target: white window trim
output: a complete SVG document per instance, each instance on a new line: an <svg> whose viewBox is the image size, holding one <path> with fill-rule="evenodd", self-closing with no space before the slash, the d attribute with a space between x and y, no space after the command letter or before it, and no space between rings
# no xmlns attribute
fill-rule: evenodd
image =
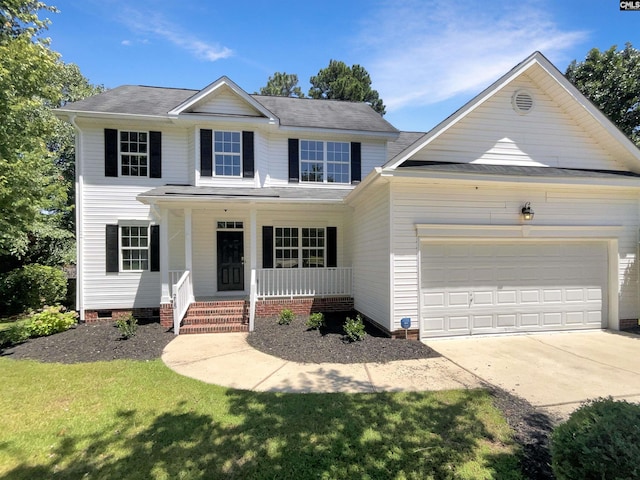
<svg viewBox="0 0 640 480"><path fill-rule="evenodd" d="M278 260L277 255L277 250L297 250L298 254L298 263L296 267L278 267L281 269L305 269L326 268L327 256L327 227L309 226L288 226L278 225L273 227L273 256L274 268L278 268L275 266ZM303 264L304 259L303 256L303 250L316 250L321 247L303 247L303 230L305 228L318 230L322 230L324 233L323 240L324 238L324 246L322 247L323 253L323 267L304 267ZM298 229L298 247L276 247L276 231L280 228Z"/></svg>
<svg viewBox="0 0 640 480"><path fill-rule="evenodd" d="M122 177L131 178L149 178L150 172L150 131L127 129L118 129L118 175ZM127 155L133 152L121 152L121 132L136 133L145 133L147 136L147 152L144 154L147 160L146 165L147 170L146 175L126 175L122 173L122 155ZM134 153L134 155L140 155L139 151L138 153Z"/></svg>
<svg viewBox="0 0 640 480"><path fill-rule="evenodd" d="M212 132L212 177L225 178L243 178L243 148L242 131L228 130L215 130L215 128ZM233 152L233 155L238 155L240 162L240 173L237 175L223 175L225 174L218 175L216 172L216 153L215 146L216 142L215 137L216 133L235 133L239 134L240 138L239 142L240 146L240 150L237 154ZM221 154L229 154L229 152L218 152Z"/></svg>
<svg viewBox="0 0 640 480"><path fill-rule="evenodd" d="M151 239L150 222L141 222L135 223L128 221L118 223L118 237L119 273L138 273L150 271L151 267ZM147 234L147 248L131 247L124 247L122 239L122 232L124 227L133 227L146 228ZM129 250L147 250L147 269L124 269L124 257L123 252L125 248Z"/></svg>
<svg viewBox="0 0 640 480"><path fill-rule="evenodd" d="M324 184L347 185L351 183L351 143L347 141L325 140L301 139L299 142L298 150L299 178L300 183L311 184ZM302 143L306 141L311 142L321 142L323 145L323 154L322 165L323 163L322 181L315 181L303 180L302 162L312 162L310 161L302 159ZM327 161L328 154L327 145L329 143L334 143L347 144L348 148L349 158L347 163L348 167L347 182L328 182L328 166L330 163L337 164L341 164L346 162Z"/></svg>

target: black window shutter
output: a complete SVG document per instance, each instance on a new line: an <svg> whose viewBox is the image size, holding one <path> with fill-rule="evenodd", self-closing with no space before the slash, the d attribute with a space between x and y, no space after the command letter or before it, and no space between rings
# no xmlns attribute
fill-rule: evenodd
<svg viewBox="0 0 640 480"><path fill-rule="evenodd" d="M299 182L299 139L288 139L288 152L289 174L289 182Z"/></svg>
<svg viewBox="0 0 640 480"><path fill-rule="evenodd" d="M105 176L110 177L118 177L118 130L114 129L104 129L105 166Z"/></svg>
<svg viewBox="0 0 640 480"><path fill-rule="evenodd" d="M160 244L159 225L150 225L150 271L155 272L160 271Z"/></svg>
<svg viewBox="0 0 640 480"><path fill-rule="evenodd" d="M263 268L273 268L274 264L273 253L273 226L262 226L262 244Z"/></svg>
<svg viewBox="0 0 640 480"><path fill-rule="evenodd" d="M327 243L327 267L337 267L337 227L326 227Z"/></svg>
<svg viewBox="0 0 640 480"><path fill-rule="evenodd" d="M106 225L106 245L105 249L106 255L106 272L119 272L119 238L118 225Z"/></svg>
<svg viewBox="0 0 640 480"><path fill-rule="evenodd" d="M243 158L242 158L243 176L245 178L254 178L254 132L250 131L242 131L242 144Z"/></svg>
<svg viewBox="0 0 640 480"><path fill-rule="evenodd" d="M162 136L160 131L151 131L149 134L149 157L150 155L149 164L150 165L149 174L150 178L162 178Z"/></svg>
<svg viewBox="0 0 640 480"><path fill-rule="evenodd" d="M212 176L213 172L212 170L213 160L213 132L209 129L202 129L200 132L200 156L201 161L200 176Z"/></svg>
<svg viewBox="0 0 640 480"><path fill-rule="evenodd" d="M351 142L351 183L359 183L361 180L361 142Z"/></svg>

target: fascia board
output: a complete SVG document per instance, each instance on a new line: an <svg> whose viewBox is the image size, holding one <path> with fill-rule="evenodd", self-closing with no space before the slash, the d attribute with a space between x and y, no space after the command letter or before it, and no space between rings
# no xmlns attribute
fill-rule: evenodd
<svg viewBox="0 0 640 480"><path fill-rule="evenodd" d="M605 186L640 189L640 179L624 177L615 179L591 177L587 178L563 177L544 177L524 176L466 173L458 173L431 171L428 172L405 169L401 173L397 170L391 172L387 171L383 172L384 176L392 177L401 180L440 180L463 183L495 183L521 185L525 183L539 185L547 184L552 185L583 186Z"/></svg>
<svg viewBox="0 0 640 480"><path fill-rule="evenodd" d="M330 134L334 135L337 134L364 137L372 137L391 140L398 137L400 133L356 130L338 129L315 127L304 127L281 125L280 124L279 129L285 132L289 131L298 133L302 132L310 134L315 134L319 133L324 134Z"/></svg>

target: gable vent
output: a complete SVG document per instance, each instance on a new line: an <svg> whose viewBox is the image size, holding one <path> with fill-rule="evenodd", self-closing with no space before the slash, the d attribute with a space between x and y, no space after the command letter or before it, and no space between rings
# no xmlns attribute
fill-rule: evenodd
<svg viewBox="0 0 640 480"><path fill-rule="evenodd" d="M512 98L512 104L515 111L521 114L525 114L529 112L533 109L534 104L532 95L528 91L520 90L515 92Z"/></svg>

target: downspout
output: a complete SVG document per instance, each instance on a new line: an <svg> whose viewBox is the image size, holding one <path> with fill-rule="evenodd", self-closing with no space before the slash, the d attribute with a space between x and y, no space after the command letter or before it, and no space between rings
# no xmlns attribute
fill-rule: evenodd
<svg viewBox="0 0 640 480"><path fill-rule="evenodd" d="M76 122L76 115L72 113L69 117L69 123L74 127L75 135L75 214L76 236L76 309L78 312L80 322L85 320L83 272L84 268L83 261L83 250L84 236L82 204L83 194L83 162L81 161L82 155L82 138L80 129Z"/></svg>

